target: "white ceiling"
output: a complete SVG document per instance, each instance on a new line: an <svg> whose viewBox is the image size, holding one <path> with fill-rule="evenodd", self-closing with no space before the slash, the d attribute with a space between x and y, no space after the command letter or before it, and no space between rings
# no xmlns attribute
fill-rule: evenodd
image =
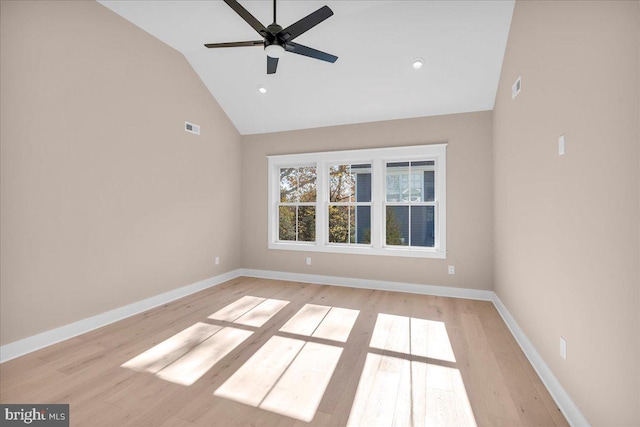
<svg viewBox="0 0 640 427"><path fill-rule="evenodd" d="M149 33L184 54L241 134L251 134L364 122L488 110L493 107L514 4L512 0L484 1L374 1L354 0L348 1L278 0L277 22L284 28L326 4L335 14L294 41L339 56L337 62L332 64L289 53L280 59L276 75L266 75L266 56L261 47L206 49L202 43L260 40L260 36L223 1L113 0L97 0L102 4ZM272 0L238 0L244 7L266 26L272 22ZM412 69L411 62L414 57L423 57L426 65L420 70ZM257 92L257 85L265 85L269 91L265 96Z"/></svg>

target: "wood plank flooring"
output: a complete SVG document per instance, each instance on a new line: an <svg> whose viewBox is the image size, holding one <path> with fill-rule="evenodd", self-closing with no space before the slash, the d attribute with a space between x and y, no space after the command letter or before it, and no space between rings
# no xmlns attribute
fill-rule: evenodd
<svg viewBox="0 0 640 427"><path fill-rule="evenodd" d="M69 403L72 426L366 426L567 426L567 422L490 302L239 277L226 283L0 365L0 403Z"/></svg>

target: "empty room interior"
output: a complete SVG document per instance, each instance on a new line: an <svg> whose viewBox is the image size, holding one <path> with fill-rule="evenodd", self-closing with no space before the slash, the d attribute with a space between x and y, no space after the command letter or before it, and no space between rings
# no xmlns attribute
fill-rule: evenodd
<svg viewBox="0 0 640 427"><path fill-rule="evenodd" d="M38 425L45 416L73 426L640 426L640 1L511 1L97 0L0 0L0 425Z"/></svg>

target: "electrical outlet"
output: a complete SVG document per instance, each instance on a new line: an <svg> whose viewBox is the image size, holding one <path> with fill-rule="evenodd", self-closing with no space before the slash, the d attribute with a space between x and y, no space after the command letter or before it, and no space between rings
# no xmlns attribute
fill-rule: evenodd
<svg viewBox="0 0 640 427"><path fill-rule="evenodd" d="M455 274L455 266L451 265L449 266L448 267L448 274L453 275Z"/></svg>
<svg viewBox="0 0 640 427"><path fill-rule="evenodd" d="M306 265L311 265L311 257L306 257Z"/></svg>
<svg viewBox="0 0 640 427"><path fill-rule="evenodd" d="M562 337L560 337L560 355L565 361L567 358L567 344L566 340Z"/></svg>
<svg viewBox="0 0 640 427"><path fill-rule="evenodd" d="M219 265L220 263L220 257L215 257L215 265Z"/></svg>

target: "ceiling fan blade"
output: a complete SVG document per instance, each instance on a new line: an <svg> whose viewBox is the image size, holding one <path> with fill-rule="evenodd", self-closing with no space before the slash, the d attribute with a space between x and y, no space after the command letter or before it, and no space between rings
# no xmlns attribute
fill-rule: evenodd
<svg viewBox="0 0 640 427"><path fill-rule="evenodd" d="M309 57L317 59L328 62L334 63L338 58L338 57L315 49L302 45L292 42L287 42L285 46L286 51Z"/></svg>
<svg viewBox="0 0 640 427"><path fill-rule="evenodd" d="M241 17L262 36L266 38L272 38L273 36L262 24L241 5L235 0L224 0L227 5L228 5Z"/></svg>
<svg viewBox="0 0 640 427"><path fill-rule="evenodd" d="M267 56L267 74L275 74L276 72L277 67L278 63L278 58L275 58Z"/></svg>
<svg viewBox="0 0 640 427"><path fill-rule="evenodd" d="M285 41L293 40L294 39L333 15L332 10L327 6L323 6L323 7L303 18L286 28L280 31L277 35L280 38Z"/></svg>
<svg viewBox="0 0 640 427"><path fill-rule="evenodd" d="M215 48L234 47L257 46L264 46L264 40L260 40L258 41L250 41L238 42L216 43L212 43L204 44L205 47L210 48Z"/></svg>

